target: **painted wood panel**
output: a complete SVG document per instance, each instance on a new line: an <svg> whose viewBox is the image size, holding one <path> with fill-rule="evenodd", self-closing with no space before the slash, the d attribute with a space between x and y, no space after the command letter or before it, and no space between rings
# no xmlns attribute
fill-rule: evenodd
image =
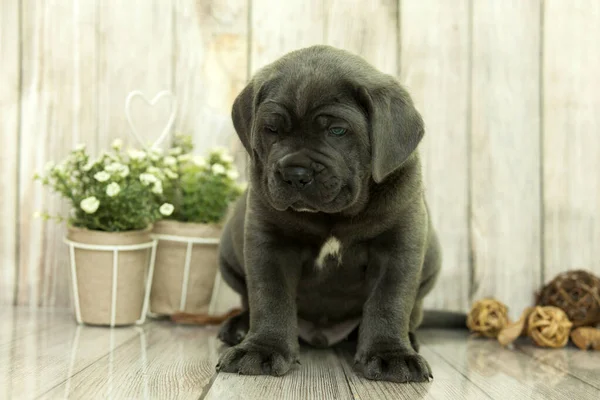
<svg viewBox="0 0 600 400"><path fill-rule="evenodd" d="M196 330L192 328L155 323L142 329L138 328L130 329L135 336L128 340L109 347L105 343L99 342L98 350L111 351L84 369L75 370L73 374L41 396L47 398L96 399L102 398L119 399L201 399L203 390L215 372L219 342L214 329ZM87 342L73 343L70 358L80 364L90 357L89 338ZM80 333L90 335L83 327Z"/></svg>
<svg viewBox="0 0 600 400"><path fill-rule="evenodd" d="M539 288L541 278L540 177L540 63L539 54L541 49L540 30L540 2L512 0L500 2L473 2L471 122L471 223L474 270L472 288L473 297L495 296L507 304L513 316L518 316L523 307L532 303L535 290Z"/></svg>
<svg viewBox="0 0 600 400"><path fill-rule="evenodd" d="M225 1L211 0L199 2L194 0L176 0L174 4L174 73L175 91L180 105L176 123L176 131L192 134L199 154L215 146L224 146L234 153L240 172L244 172L245 151L235 132L231 119L231 107L236 96L243 88L247 80L248 64L248 0L229 0Z"/></svg>
<svg viewBox="0 0 600 400"><path fill-rule="evenodd" d="M600 75L600 49L598 42L600 35L600 3L594 0L564 2L551 0L544 2L543 92L544 96L543 109L544 143L543 151L544 167L543 177L544 199L544 228L545 280L550 280L561 271L581 268L591 270L600 276L600 91Z"/></svg>
<svg viewBox="0 0 600 400"><path fill-rule="evenodd" d="M65 203L52 196L37 182L31 181L34 173L42 170L47 162L61 160L77 143L85 143L93 149L96 141L97 85L95 62L96 52L96 6L95 2L52 3L36 0L23 0L22 5L22 69L21 118L19 182L20 222L20 242L18 304L47 306L66 306L70 301L69 297L67 252L62 241L65 230L64 225L51 222L46 223L32 217L34 211L43 209L53 214L68 215L68 208Z"/></svg>
<svg viewBox="0 0 600 400"><path fill-rule="evenodd" d="M251 0L251 7L249 16L251 33L250 34L251 41L249 50L250 56L250 72L252 73L290 51L316 44L322 44L324 39L324 4L322 0L287 1Z"/></svg>
<svg viewBox="0 0 600 400"><path fill-rule="evenodd" d="M0 64L0 149L0 183L4 189L6 195L0 196L0 219L2 223L0 227L0 304L12 304L14 300L15 284L17 278L16 267L18 262L17 253L18 233L17 229L18 189L17 185L19 129L20 75L20 21L19 4L15 2L1 2L0 7L0 53L2 57Z"/></svg>
<svg viewBox="0 0 600 400"><path fill-rule="evenodd" d="M441 275L437 284L425 302L425 307L438 309L467 310L469 303L470 263L469 258L469 73L469 48L470 44L468 20L469 16L469 2L465 0L449 2L429 0L419 2L403 0L401 4L401 46L400 61L401 81L410 92L417 108L423 116L426 127L426 133L420 148L427 199L432 219L443 249L443 262Z"/></svg>
<svg viewBox="0 0 600 400"><path fill-rule="evenodd" d="M67 306L69 302L67 255L62 240L65 227L32 219L36 209L67 213L67 206L30 179L47 161L60 159L77 143L83 142L95 153L107 147L115 137L126 137L129 128L124 117L125 97L131 89L140 89L150 96L163 89L172 89L180 100L175 129L194 134L199 153L217 144L235 151L238 164L243 169L245 156L235 136L229 116L231 103L251 73L289 51L318 43L327 43L358 53L385 72L396 74L411 93L425 120L427 133L421 148L428 201L444 250L444 269L439 283L426 303L431 308L465 309L471 299L492 295L509 303L514 314L531 301L539 284L565 269L588 268L600 274L598 262L600 235L600 187L596 171L600 169L600 123L596 111L600 105L599 85L600 49L595 42L600 25L599 6L594 0L546 0L490 2L461 0L377 0L372 2L324 0L274 2L265 0L160 0L127 2L75 0L67 3L26 0L0 3L0 182L5 191L0 198L0 303L11 303L16 288L18 304ZM134 119L151 142L167 119L168 103L150 109L137 102L133 108Z"/></svg>
<svg viewBox="0 0 600 400"><path fill-rule="evenodd" d="M114 138L123 138L126 143L139 147L135 140L131 140L129 134L130 128L126 121L124 108L127 95L133 90L141 90L150 100L160 91L173 89L173 5L171 1L153 0L133 0L125 2L117 0L107 0L100 3L98 21L98 51L97 55L98 71L98 150L107 149ZM153 143L169 119L171 103L166 99L151 108L138 98L132 105L131 110L132 120L146 143Z"/></svg>
<svg viewBox="0 0 600 400"><path fill-rule="evenodd" d="M325 0L324 17L324 43L353 52L363 57L377 68L386 73L397 76L398 72L398 1L380 0L366 2L359 0Z"/></svg>

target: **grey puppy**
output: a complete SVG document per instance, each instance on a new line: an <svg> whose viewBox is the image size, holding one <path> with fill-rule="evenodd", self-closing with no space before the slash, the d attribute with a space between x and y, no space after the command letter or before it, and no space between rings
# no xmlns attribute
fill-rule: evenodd
<svg viewBox="0 0 600 400"><path fill-rule="evenodd" d="M250 157L248 190L238 203L224 231L220 251L221 271L226 282L242 296L244 311L224 324L218 337L232 346L224 351L217 366L219 371L247 374L283 375L298 361L299 337L316 346L330 346L342 340L358 327L358 341L355 359L356 367L366 378L399 382L424 381L432 378L430 366L420 354L415 331L423 320L422 301L434 284L440 268L440 247L430 219L424 195L420 161L416 149L424 134L423 122L409 95L393 77L380 72L359 57L329 46L315 46L290 53L260 70L234 101L232 116L235 128Z"/></svg>

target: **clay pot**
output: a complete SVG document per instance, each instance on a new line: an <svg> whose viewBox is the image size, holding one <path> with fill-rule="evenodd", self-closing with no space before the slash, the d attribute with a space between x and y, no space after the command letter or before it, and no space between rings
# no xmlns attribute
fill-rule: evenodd
<svg viewBox="0 0 600 400"><path fill-rule="evenodd" d="M157 249L154 275L151 293L150 312L157 315L172 315L179 312L194 314L204 314L208 313L215 280L218 270L218 243L204 244L194 243L190 249L190 260L187 284L184 287L184 273L188 243L175 241L163 240L159 239ZM155 224L153 233L159 235L169 235L195 238L220 239L222 228L217 225L162 220Z"/></svg>
<svg viewBox="0 0 600 400"><path fill-rule="evenodd" d="M114 251L84 249L74 246L75 268L81 318L84 323L94 325L111 325L113 285L113 271ZM151 248L136 250L118 251L118 260L116 301L114 326L130 325L141 319L150 259ZM67 237L70 241L90 245L131 245L147 243L152 241L150 235L152 227L142 230L119 232L105 232L73 227L69 227Z"/></svg>

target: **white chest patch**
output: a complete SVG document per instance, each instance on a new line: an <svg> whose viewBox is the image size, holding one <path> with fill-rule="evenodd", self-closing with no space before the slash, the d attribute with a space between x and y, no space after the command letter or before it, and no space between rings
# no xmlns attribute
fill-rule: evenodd
<svg viewBox="0 0 600 400"><path fill-rule="evenodd" d="M342 248L341 243L336 237L330 236L325 242L321 248L317 258L315 262L318 268L323 268L327 259L331 257L335 258L339 264L341 261L341 252Z"/></svg>

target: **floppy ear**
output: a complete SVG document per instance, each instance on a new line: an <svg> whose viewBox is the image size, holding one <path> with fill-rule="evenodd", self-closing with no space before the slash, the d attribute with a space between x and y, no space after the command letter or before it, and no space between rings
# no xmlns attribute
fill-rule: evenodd
<svg viewBox="0 0 600 400"><path fill-rule="evenodd" d="M232 107L231 115L234 127L242 143L249 154L252 155L251 142L251 136L253 121L254 121L255 103L254 83L250 82L236 98Z"/></svg>
<svg viewBox="0 0 600 400"><path fill-rule="evenodd" d="M367 111L369 116L371 131L371 147L372 177L376 183L380 183L390 174L399 168L402 164L414 151L424 135L424 127L422 118L415 108L409 95L395 80L391 79L385 84L374 89L363 88L361 95L365 100Z"/></svg>

